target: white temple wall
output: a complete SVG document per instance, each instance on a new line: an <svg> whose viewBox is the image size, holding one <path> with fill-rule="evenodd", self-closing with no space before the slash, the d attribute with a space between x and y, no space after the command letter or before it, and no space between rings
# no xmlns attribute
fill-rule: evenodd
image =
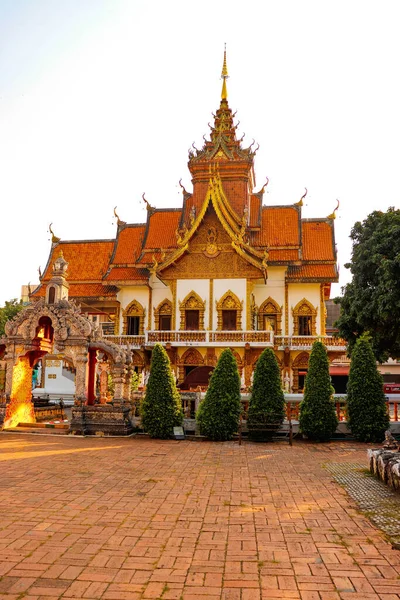
<svg viewBox="0 0 400 600"><path fill-rule="evenodd" d="M267 298L270 297L282 308L282 326L284 331L285 315L284 313L285 309L285 279L286 267L279 267L277 268L268 268L268 276L267 283L257 283L253 289L253 294L255 303L259 308Z"/></svg>
<svg viewBox="0 0 400 600"><path fill-rule="evenodd" d="M160 303L166 299L173 301L173 296L172 291L170 287L157 280L158 282L153 286L152 293L151 325L150 329L155 330L155 324L154 309L156 309ZM146 320L145 330L147 327L147 318Z"/></svg>

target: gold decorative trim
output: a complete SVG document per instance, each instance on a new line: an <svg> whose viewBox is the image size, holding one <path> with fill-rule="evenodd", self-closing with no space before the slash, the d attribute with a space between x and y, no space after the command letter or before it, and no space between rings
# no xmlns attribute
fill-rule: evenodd
<svg viewBox="0 0 400 600"><path fill-rule="evenodd" d="M148 301L149 307L148 321L148 325L147 329L150 330L152 329L151 316L152 318L152 289L149 285L149 297Z"/></svg>
<svg viewBox="0 0 400 600"><path fill-rule="evenodd" d="M214 280L210 278L209 283L209 325L208 329L213 331L213 302L214 284Z"/></svg>
<svg viewBox="0 0 400 600"><path fill-rule="evenodd" d="M285 335L289 337L289 292L288 285L289 284L285 283Z"/></svg>
<svg viewBox="0 0 400 600"><path fill-rule="evenodd" d="M254 288L254 282L250 280L246 280L246 328L248 331L253 329L254 325L252 317L253 305L251 295Z"/></svg>
<svg viewBox="0 0 400 600"><path fill-rule="evenodd" d="M177 305L176 298L177 282L176 280L172 280L170 285L172 294L172 330L176 330L176 315Z"/></svg>
<svg viewBox="0 0 400 600"><path fill-rule="evenodd" d="M261 305L258 312L258 329L263 331L264 327L264 320L266 316L274 316L276 319L276 328L275 335L282 336L282 310L277 303L277 302L270 297L268 297Z"/></svg>
<svg viewBox="0 0 400 600"><path fill-rule="evenodd" d="M223 323L222 316L222 310L236 310L236 330L238 331L242 330L242 318L243 304L236 295L229 289L220 299L219 301L216 301L217 313L217 330L221 332Z"/></svg>
<svg viewBox="0 0 400 600"><path fill-rule="evenodd" d="M324 284L321 284L320 287L320 334L324 336L326 335L326 310L324 298Z"/></svg>
<svg viewBox="0 0 400 600"><path fill-rule="evenodd" d="M179 302L180 316L180 330L186 330L186 310L199 310L199 330L204 330L204 317L206 300L202 301L200 297L195 291L190 291L182 302Z"/></svg>
<svg viewBox="0 0 400 600"><path fill-rule="evenodd" d="M139 335L144 335L144 324L145 310L143 306L136 300L132 300L125 309L122 309L123 321L123 331L122 335L127 335L127 329L128 317L132 317L135 316L139 317ZM150 313L149 318L150 320Z"/></svg>
<svg viewBox="0 0 400 600"><path fill-rule="evenodd" d="M293 335L298 337L299 333L299 317L304 316L311 316L311 335L316 337L316 323L317 313L318 309L311 304L306 298L302 298L292 310L293 317L294 321L294 326Z"/></svg>

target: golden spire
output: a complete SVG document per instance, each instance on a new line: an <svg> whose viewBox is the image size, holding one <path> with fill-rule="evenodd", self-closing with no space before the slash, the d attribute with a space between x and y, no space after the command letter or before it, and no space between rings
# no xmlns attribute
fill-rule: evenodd
<svg viewBox="0 0 400 600"><path fill-rule="evenodd" d="M226 100L228 96L227 92L226 79L229 77L227 68L226 57L226 45L225 43L224 50L224 58L222 70L221 77L223 80L222 90L221 94L221 98L222 100Z"/></svg>

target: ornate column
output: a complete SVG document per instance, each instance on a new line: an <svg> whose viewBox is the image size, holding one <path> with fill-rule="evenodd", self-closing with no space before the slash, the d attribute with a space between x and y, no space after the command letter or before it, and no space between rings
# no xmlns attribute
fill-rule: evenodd
<svg viewBox="0 0 400 600"><path fill-rule="evenodd" d="M95 400L95 395L96 373L96 366L97 360L96 356L97 350L95 349L89 349L89 360L88 379L87 405L93 405Z"/></svg>
<svg viewBox="0 0 400 600"><path fill-rule="evenodd" d="M102 362L98 364L100 372L100 403L104 405L107 401L108 381L108 365L106 362Z"/></svg>
<svg viewBox="0 0 400 600"><path fill-rule="evenodd" d="M77 398L86 398L86 371L88 359L87 352L78 355L75 359L76 374L75 379L75 394Z"/></svg>
<svg viewBox="0 0 400 600"><path fill-rule="evenodd" d="M114 384L114 401L121 402L124 396L124 389L126 374L126 368L125 364L121 363L115 363L112 367L111 372Z"/></svg>
<svg viewBox="0 0 400 600"><path fill-rule="evenodd" d="M122 397L124 401L130 401L131 397L131 380L134 370L134 366L130 363L127 367L126 365L125 381L123 385L123 393Z"/></svg>
<svg viewBox="0 0 400 600"><path fill-rule="evenodd" d="M13 355L9 350L5 356L6 368L5 391L6 396L10 396L11 394L12 387L13 371L13 365L14 359Z"/></svg>
<svg viewBox="0 0 400 600"><path fill-rule="evenodd" d="M284 334L285 336L289 336L290 335L289 330L289 294L288 283L285 283L285 330Z"/></svg>

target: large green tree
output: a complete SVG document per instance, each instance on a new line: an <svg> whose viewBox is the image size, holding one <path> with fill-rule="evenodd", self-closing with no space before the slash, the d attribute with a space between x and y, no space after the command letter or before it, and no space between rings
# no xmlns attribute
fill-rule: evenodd
<svg viewBox="0 0 400 600"><path fill-rule="evenodd" d="M171 438L173 434L173 427L182 425L183 415L180 397L171 369L169 358L166 351L160 344L156 344L153 349L149 379L146 388L145 396L141 406L142 422L143 428L151 437L165 439Z"/></svg>
<svg viewBox="0 0 400 600"><path fill-rule="evenodd" d="M320 341L316 341L313 345L309 361L308 371L306 377L304 395L303 400L300 405L300 416L299 421L300 431L306 435L309 439L316 441L329 441L336 429L338 421L333 400L333 394L334 390L331 384L329 372L329 362L325 346Z"/></svg>
<svg viewBox="0 0 400 600"><path fill-rule="evenodd" d="M6 301L4 307L0 307L0 337L4 335L5 331L5 325L7 321L14 318L20 311L24 306L21 300L19 302L16 298L9 301Z"/></svg>
<svg viewBox="0 0 400 600"><path fill-rule="evenodd" d="M385 396L383 390L383 379L377 368L376 361L367 336L363 336L357 340L352 354L347 393L347 406L349 425L352 433L358 440L366 442L381 442L384 438L384 434L389 426L389 417L385 401Z"/></svg>
<svg viewBox="0 0 400 600"><path fill-rule="evenodd" d="M275 354L271 348L266 348L259 357L254 374L251 397L249 406L247 423L249 431L249 437L256 441L268 440L274 432L278 430L284 420L285 412L285 404L284 395L281 384L280 371L278 363Z"/></svg>
<svg viewBox="0 0 400 600"><path fill-rule="evenodd" d="M376 359L382 362L389 357L400 358L400 209L389 208L386 212L374 211L362 222L356 222L351 231L350 236L353 242L351 263L344 265L350 269L353 276L352 281L343 288L344 296L335 300L341 304L341 315L336 323L339 335L348 341L350 355L357 339L365 332L369 332L372 348Z"/></svg>
<svg viewBox="0 0 400 600"><path fill-rule="evenodd" d="M231 439L234 433L238 431L239 420L241 409L240 378L236 361L231 349L226 349L221 354L217 364L211 376L207 392L205 398L201 403L196 415L196 419L199 425L201 433L213 440L219 441L223 441Z"/></svg>

